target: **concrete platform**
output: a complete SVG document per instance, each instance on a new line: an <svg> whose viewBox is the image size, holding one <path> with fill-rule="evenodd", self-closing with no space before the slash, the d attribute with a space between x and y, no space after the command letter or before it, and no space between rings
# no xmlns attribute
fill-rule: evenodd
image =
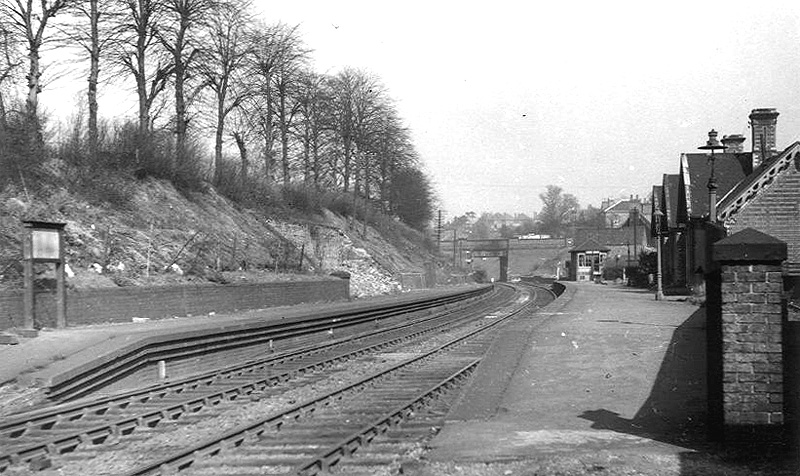
<svg viewBox="0 0 800 476"><path fill-rule="evenodd" d="M705 445L704 415L706 410L704 310L677 297L655 302L653 293L620 286L591 284L566 283L567 289L560 298L537 315L511 323L504 328L466 390L449 414L444 429L431 441L431 450L425 458L433 462L502 462L531 459L550 454L614 452L680 453Z"/></svg>
<svg viewBox="0 0 800 476"><path fill-rule="evenodd" d="M113 358L115 353L138 342L156 335L212 332L224 328L296 318L324 312L343 311L381 303L386 303L408 298L408 294L385 296L349 302L322 303L287 306L225 314L218 314L113 324L102 324L61 329L44 329L39 332L38 337L29 339L19 338L19 345L0 345L0 386L9 383L16 383L22 386L45 386L80 367L89 365L103 358ZM428 295L445 294L467 290L459 288L415 291L414 294Z"/></svg>

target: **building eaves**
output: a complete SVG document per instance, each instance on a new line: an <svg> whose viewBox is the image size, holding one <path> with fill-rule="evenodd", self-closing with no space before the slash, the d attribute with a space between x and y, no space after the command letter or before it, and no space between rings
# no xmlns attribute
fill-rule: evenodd
<svg viewBox="0 0 800 476"><path fill-rule="evenodd" d="M793 165L797 167L800 165L800 141L794 143L775 156L771 158L742 180L719 201L718 216L722 222L731 218L754 198L764 190L769 188L777 176Z"/></svg>

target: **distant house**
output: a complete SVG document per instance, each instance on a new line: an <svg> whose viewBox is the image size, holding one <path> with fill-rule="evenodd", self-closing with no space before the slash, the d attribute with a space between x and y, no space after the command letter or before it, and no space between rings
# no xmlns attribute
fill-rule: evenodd
<svg viewBox="0 0 800 476"><path fill-rule="evenodd" d="M614 228L576 228L574 242L581 246L587 241L591 240L608 248L609 267L636 266L639 254L644 248L653 246L654 241L651 235L651 225L647 214L639 213L638 208L628 211L628 217L622 222L620 227Z"/></svg>
<svg viewBox="0 0 800 476"><path fill-rule="evenodd" d="M645 201L640 200L639 196L630 195L630 199L615 199L617 200L607 199L602 201L601 206L600 213L604 220L606 228L618 228L623 226L630 217L632 210L637 210L638 213L644 216L649 212L650 204Z"/></svg>

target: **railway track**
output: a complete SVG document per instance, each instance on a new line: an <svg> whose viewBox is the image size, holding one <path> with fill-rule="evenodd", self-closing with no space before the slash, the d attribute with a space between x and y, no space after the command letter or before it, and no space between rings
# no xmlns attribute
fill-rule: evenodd
<svg viewBox="0 0 800 476"><path fill-rule="evenodd" d="M68 401L103 391L119 391L126 388L141 386L143 381L154 380L159 362L169 362L170 373L191 372L198 368L219 366L219 360L232 361L250 360L253 355L266 348L272 350L299 347L317 341L324 332L341 334L357 332L375 322L389 322L444 307L463 305L472 301L490 297L492 287L483 287L457 293L446 293L422 299L407 297L388 304L363 306L355 309L326 312L279 322L233 324L222 327L212 333L191 331L176 335L155 335L101 361L96 365L78 369L55 382L48 389L48 398L53 401Z"/></svg>
<svg viewBox="0 0 800 476"><path fill-rule="evenodd" d="M288 441L302 441L304 434L318 434L314 427L337 429L320 433L329 440L339 438L343 443L314 457L293 447L294 460L308 460L307 466L296 470L308 474L327 469L347 453L376 436L374 427L385 428L415 413L432 398L464 379L474 367L492 338L486 330L531 305L520 301L509 287L501 287L497 297L507 306L503 316L485 315L499 305L493 300L475 301L468 311L449 309L415 321L359 334L354 338L316 344L174 382L94 400L80 401L15 416L0 423L0 471L25 464L34 469L56 464L67 470L93 458L110 459L97 474L119 474L139 464L148 457L135 449L164 439L158 453L169 452L174 456L144 464L129 474L152 474L190 467L193 471L208 463L194 464L206 455L216 454L280 427L281 438L287 436L285 428L295 428ZM374 368L375 355L382 355L381 370L353 382L359 367ZM224 422L203 433L190 428L194 424L219 420ZM197 434L220 435L196 444ZM287 470L287 459L276 461L278 471ZM324 420L306 418L308 414L320 415L329 414ZM125 446L124 457L114 456L119 446ZM394 353L387 364L388 350L413 349ZM84 467L73 474L93 474ZM243 427L223 428L244 420ZM309 393L320 396L296 402ZM312 443L311 448L324 448L324 443ZM256 414L271 415L253 421ZM387 402L398 408L386 410ZM439 344L445 334L450 340Z"/></svg>

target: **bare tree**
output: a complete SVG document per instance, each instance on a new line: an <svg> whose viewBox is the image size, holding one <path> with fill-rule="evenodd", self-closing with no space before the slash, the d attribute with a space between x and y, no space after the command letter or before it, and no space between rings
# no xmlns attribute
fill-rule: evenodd
<svg viewBox="0 0 800 476"><path fill-rule="evenodd" d="M245 99L252 93L251 84L244 77L245 62L250 51L250 45L246 38L251 20L249 10L251 6L249 2L229 2L221 3L211 14L207 24L207 46L203 53L203 59L200 63L199 70L204 80L204 85L210 89L213 94L215 143L213 167L214 171L214 181L218 183L223 146L226 118L244 103ZM240 129L233 133L243 160L242 174L246 177L249 164L247 164L245 135Z"/></svg>
<svg viewBox="0 0 800 476"><path fill-rule="evenodd" d="M332 103L332 126L342 146L342 161L341 172L344 191L349 191L351 180L357 179L357 170L364 167L364 161L369 159L364 153L368 148L381 111L385 109L387 99L383 88L375 77L364 72L350 68L346 68L334 77L330 83L333 98ZM358 186L356 182L355 193L358 194Z"/></svg>
<svg viewBox="0 0 800 476"><path fill-rule="evenodd" d="M300 105L296 99L302 69L306 64L310 50L306 49L298 35L292 35L286 38L282 55L282 60L278 64L274 75L275 89L277 97L277 112L278 126L281 143L281 158L283 185L288 187L291 177L291 164L289 146L290 131L296 114Z"/></svg>
<svg viewBox="0 0 800 476"><path fill-rule="evenodd" d="M193 94L187 94L186 88L194 62L198 57L201 50L201 42L199 38L204 19L214 8L213 0L165 0L166 21L161 22L157 27L159 39L172 58L172 67L174 74L175 130L176 141L175 148L175 171L182 170L186 164L187 156L186 145L188 125L187 104L193 99Z"/></svg>
<svg viewBox="0 0 800 476"><path fill-rule="evenodd" d="M390 108L381 122L381 131L375 145L377 152L377 162L372 179L377 183L378 192L382 209L386 212L391 212L394 206L390 192L392 183L399 170L405 167L416 166L417 158L407 129L403 127L394 110Z"/></svg>
<svg viewBox="0 0 800 476"><path fill-rule="evenodd" d="M230 119L227 126L230 135L234 140L238 149L240 158L240 170L239 175L242 186L246 186L249 180L250 164L248 149L248 145L253 134L253 125L246 112L241 106L232 110Z"/></svg>
<svg viewBox="0 0 800 476"><path fill-rule="evenodd" d="M7 21L0 20L0 131L7 129L7 101L6 94L22 66L24 62L23 57L20 53L17 39Z"/></svg>
<svg viewBox="0 0 800 476"><path fill-rule="evenodd" d="M274 162L275 123L277 111L275 100L275 82L285 64L292 61L296 56L300 41L296 26L291 27L281 23L268 26L264 25L258 26L251 37L253 51L251 69L256 80L255 93L248 105L255 129L263 140L265 175L268 181L272 181Z"/></svg>
<svg viewBox="0 0 800 476"><path fill-rule="evenodd" d="M70 0L40 0L36 3L32 0L0 0L0 16L4 16L7 20L11 33L24 39L27 51L28 63L26 109L27 122L36 144L41 144L42 140L38 115L38 96L44 86L41 79L42 74L41 53L43 47L48 39L46 35L48 23L52 22L54 17L68 6Z"/></svg>
<svg viewBox="0 0 800 476"><path fill-rule="evenodd" d="M98 125L98 116L99 112L97 96L100 81L101 61L102 56L107 54L109 48L118 38L120 31L118 19L122 13L119 9L119 3L112 0L76 0L71 9L78 16L78 22L71 23L62 30L68 46L78 46L88 56L89 62L87 98L88 110L88 143L89 153L93 161L97 159L99 138Z"/></svg>
<svg viewBox="0 0 800 476"><path fill-rule="evenodd" d="M156 40L156 26L163 13L162 0L117 0L121 2L124 13L120 18L119 28L121 35L119 41L114 43L113 55L115 62L122 66L123 70L133 76L138 102L138 120L136 150L136 158L137 166L141 166L150 160L150 137L152 130L152 110L160 93L163 92L173 71L173 67Z"/></svg>
<svg viewBox="0 0 800 476"><path fill-rule="evenodd" d="M303 181L306 187L312 185L316 188L320 187L323 174L326 169L322 155L325 148L327 125L329 121L330 103L330 95L324 85L324 77L309 70L301 72L299 77L296 100L299 119L294 128L297 139L301 145L303 176Z"/></svg>

